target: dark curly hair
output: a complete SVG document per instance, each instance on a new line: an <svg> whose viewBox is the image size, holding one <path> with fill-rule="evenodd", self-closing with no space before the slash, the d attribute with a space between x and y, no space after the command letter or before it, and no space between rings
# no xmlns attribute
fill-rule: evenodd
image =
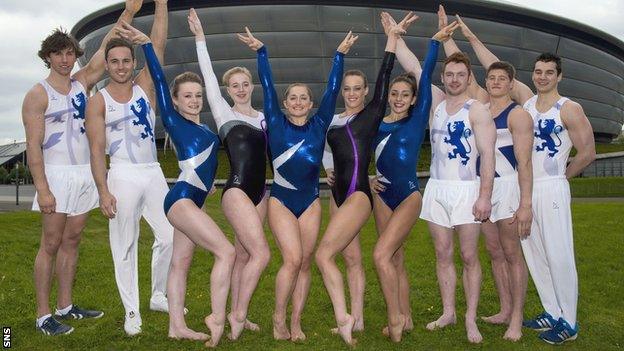
<svg viewBox="0 0 624 351"><path fill-rule="evenodd" d="M59 27L59 28L54 29L52 33L42 41L40 50L38 51L38 55L44 62L47 68L51 68L47 58L51 53L55 53L68 48L73 50L77 58L82 56L84 52L75 38L68 33L63 28Z"/></svg>

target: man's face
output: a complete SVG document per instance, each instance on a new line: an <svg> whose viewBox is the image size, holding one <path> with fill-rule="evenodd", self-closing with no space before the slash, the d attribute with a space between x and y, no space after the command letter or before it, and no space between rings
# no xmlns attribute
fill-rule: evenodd
<svg viewBox="0 0 624 351"><path fill-rule="evenodd" d="M111 79L112 80L117 83L122 84L132 80L135 61L132 57L132 54L130 49L126 47L116 47L109 50L106 58L105 65Z"/></svg>
<svg viewBox="0 0 624 351"><path fill-rule="evenodd" d="M533 83L539 93L545 93L557 89L558 83L562 79L562 75L557 73L556 64L555 62L551 62L537 61L535 64L532 76Z"/></svg>
<svg viewBox="0 0 624 351"><path fill-rule="evenodd" d="M491 69L486 78L486 87L489 94L493 97L499 97L504 96L509 94L513 86L513 81L509 77L508 73L502 69Z"/></svg>
<svg viewBox="0 0 624 351"><path fill-rule="evenodd" d="M75 52L72 48L67 48L54 52L50 53L47 58L51 69L63 76L69 76L72 70L77 59Z"/></svg>
<svg viewBox="0 0 624 351"><path fill-rule="evenodd" d="M470 73L466 65L462 63L451 62L446 65L442 74L442 80L447 94L453 96L457 96L463 94L467 90L469 82L469 77Z"/></svg>

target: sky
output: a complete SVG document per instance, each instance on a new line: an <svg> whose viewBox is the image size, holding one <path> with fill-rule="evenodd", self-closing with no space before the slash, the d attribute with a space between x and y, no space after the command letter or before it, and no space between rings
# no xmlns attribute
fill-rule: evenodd
<svg viewBox="0 0 624 351"><path fill-rule="evenodd" d="M0 0L0 51L5 53L3 61L0 65L0 75L2 83L0 87L0 145L26 139L21 120L21 102L25 94L33 85L47 76L48 71L36 54L39 48L41 40L50 33L52 29L61 26L69 30L81 19L91 13L113 4L120 3L120 0ZM624 13L624 0L594 0L590 2L586 0L549 1L539 0L506 0L505 3L521 6L571 19L599 29L624 41L624 27L621 23L620 14Z"/></svg>

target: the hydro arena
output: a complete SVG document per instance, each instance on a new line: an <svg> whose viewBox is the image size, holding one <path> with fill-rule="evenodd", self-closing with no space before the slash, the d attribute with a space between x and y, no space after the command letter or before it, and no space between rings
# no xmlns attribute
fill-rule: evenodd
<svg viewBox="0 0 624 351"><path fill-rule="evenodd" d="M196 8L204 27L208 47L218 78L229 68L236 66L246 66L256 75L256 54L234 36L247 26L268 46L278 95L291 82L303 82L309 84L316 99L321 96L331 64L333 53L347 31L351 30L361 37L345 58L345 69L356 68L366 72L372 86L383 55L386 38L379 20L381 11L387 10L397 19L402 18L406 10L415 11L421 18L412 25L404 37L408 45L421 60L424 56L428 40L437 30L437 2L428 0L410 1L324 1L236 0L224 1L202 0L169 0L169 26L164 68L169 82L178 74L188 70L200 73L193 36L188 27L187 18L189 8ZM448 14L461 14L471 29L500 59L509 61L517 68L519 79L532 88L531 73L535 59L541 52L554 52L563 58L563 80L559 86L560 93L580 103L589 117L597 141L608 142L620 134L624 120L624 43L616 38L586 25L559 17L503 3L470 0L450 1L443 2ZM122 2L84 17L71 31L86 50L80 62L83 66L100 45L102 39L123 11L124 4ZM132 23L144 32L149 33L153 19L154 3L146 2ZM460 48L471 55L477 80L483 85L484 72L469 45L458 30L454 37ZM257 83L252 106L262 110L262 88ZM208 104L204 102L203 121L212 126ZM160 140L165 135L162 126L158 121L156 131ZM142 64L141 50L137 50L140 68ZM403 72L397 62L394 74ZM439 77L439 64L434 77ZM439 61L445 54L440 50ZM433 81L440 85L440 78Z"/></svg>

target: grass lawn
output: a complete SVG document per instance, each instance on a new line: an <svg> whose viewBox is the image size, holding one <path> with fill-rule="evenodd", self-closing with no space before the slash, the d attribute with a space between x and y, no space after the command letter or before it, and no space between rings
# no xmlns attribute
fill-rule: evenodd
<svg viewBox="0 0 624 351"><path fill-rule="evenodd" d="M84 234L74 292L74 301L84 307L102 308L106 314L99 320L75 321L70 322L76 329L72 334L59 337L45 337L34 329L35 309L32 276L33 261L39 245L40 222L38 214L28 212L0 214L0 227L2 274L0 282L0 321L3 327L11 326L13 348L19 350L203 350L203 342L175 341L167 339L168 318L166 314L149 311L150 275L150 247L153 239L146 225L142 222L142 235L139 241L141 304L144 332L135 338L126 337L123 328L123 309L115 283L106 222L97 209L92 215ZM458 325L430 333L423 328L426 323L438 317L441 306L435 274L433 246L425 224L419 221L406 245L406 257L411 285L411 301L415 330L405 336L401 345L394 345L380 333L385 323L385 307L372 262L372 250L376 237L372 220L363 228L362 241L367 280L365 300L365 314L366 332L353 334L358 340L357 350L551 350L555 348L539 341L534 332L527 330L521 342L514 344L501 339L506 327L478 323L485 339L482 345L471 345L466 341L462 315L466 312L462 289L457 290ZM624 348L624 286L623 230L621 223L622 203L597 203L573 203L575 239L580 287L579 313L580 333L578 340L565 346L564 350L613 350ZM245 331L239 341L232 342L224 338L220 346L222 350L319 350L348 349L338 336L330 334L329 330L334 324L332 307L317 269L313 267L313 283L303 319L303 327L309 339L296 345L286 341L273 341L271 319L274 300L274 280L281 258L268 229L267 233L273 254L270 264L262 277L250 307L249 318L261 325L261 332ZM204 331L203 317L209 313L209 273L212 266L212 256L201 250L197 250L188 280L187 305L190 311L186 317L190 328ZM482 316L497 312L498 302L485 252L482 245L481 254L484 280L478 313ZM219 208L219 196L214 196L207 205L207 211L226 232L232 233ZM542 311L535 289L530 283L524 316L532 316Z"/></svg>

